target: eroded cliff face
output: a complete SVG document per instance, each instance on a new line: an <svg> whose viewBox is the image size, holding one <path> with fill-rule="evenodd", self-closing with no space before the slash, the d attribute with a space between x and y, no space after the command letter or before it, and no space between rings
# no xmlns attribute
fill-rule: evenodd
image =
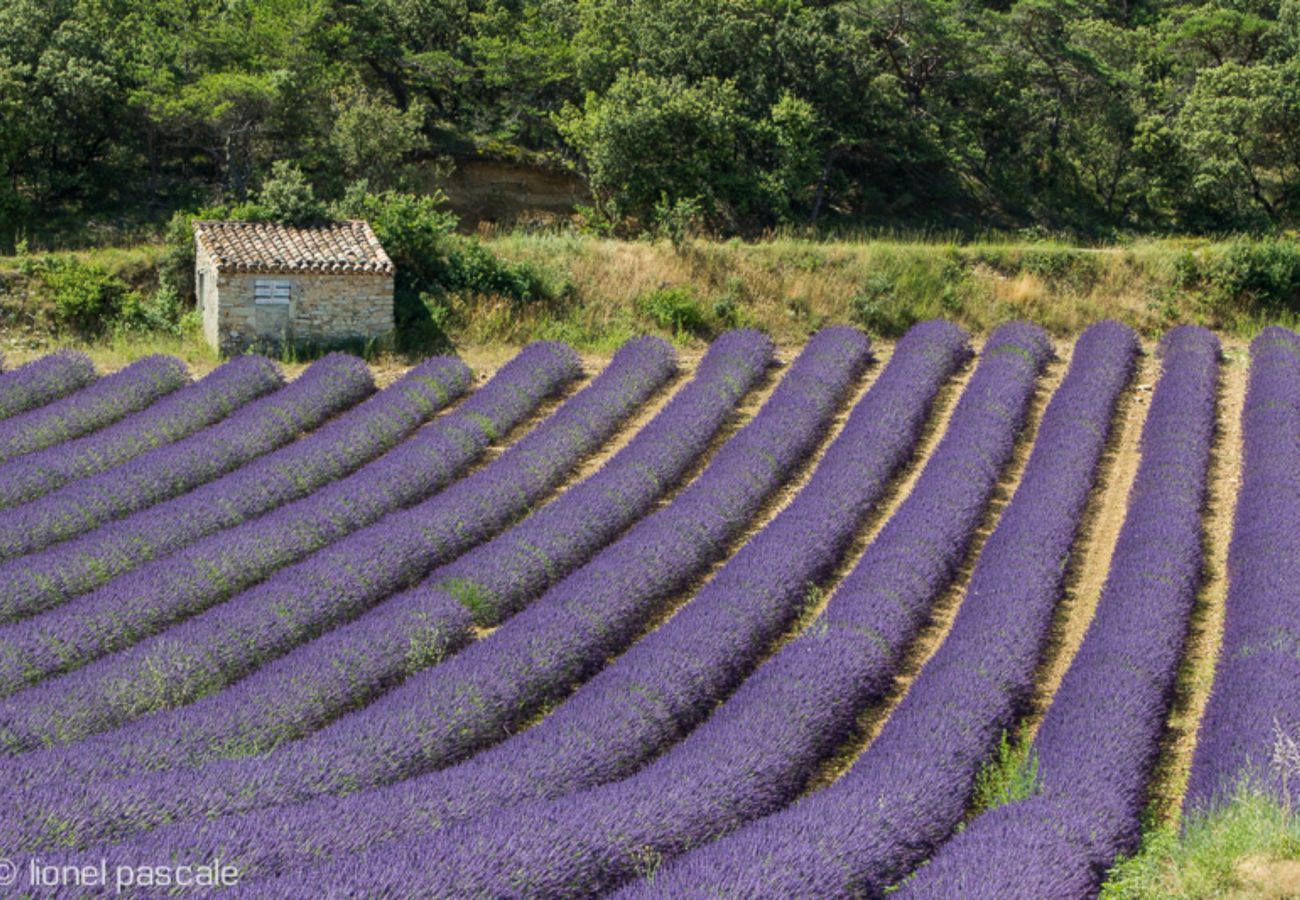
<svg viewBox="0 0 1300 900"><path fill-rule="evenodd" d="M450 209L459 217L461 230L474 231L482 224L507 225L569 217L577 205L589 203L591 198L584 181L575 173L559 168L519 162L484 159L458 159L451 174L440 180L439 185L448 197Z"/></svg>

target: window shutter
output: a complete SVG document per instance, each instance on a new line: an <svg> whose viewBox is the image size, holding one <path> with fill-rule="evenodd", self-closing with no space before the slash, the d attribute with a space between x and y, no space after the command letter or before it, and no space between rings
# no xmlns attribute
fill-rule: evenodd
<svg viewBox="0 0 1300 900"><path fill-rule="evenodd" d="M290 304L291 284L287 281L280 281L269 279L255 279L255 303L259 305L286 305Z"/></svg>

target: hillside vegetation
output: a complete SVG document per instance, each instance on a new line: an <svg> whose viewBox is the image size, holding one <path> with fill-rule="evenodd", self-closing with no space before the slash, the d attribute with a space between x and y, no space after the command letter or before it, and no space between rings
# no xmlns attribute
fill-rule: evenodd
<svg viewBox="0 0 1300 900"><path fill-rule="evenodd" d="M1217 233L1294 227L1300 210L1300 3L1294 0L658 0L9 0L0 10L0 249L83 246L153 234L173 212L217 201L237 204L256 194L278 160L298 166L323 198L334 201L359 178L373 189L428 190L457 159L497 158L572 168L586 178L593 200L581 216L589 226L617 233L691 231L751 235L773 227L858 225L1027 228L1096 238L1131 232Z"/></svg>

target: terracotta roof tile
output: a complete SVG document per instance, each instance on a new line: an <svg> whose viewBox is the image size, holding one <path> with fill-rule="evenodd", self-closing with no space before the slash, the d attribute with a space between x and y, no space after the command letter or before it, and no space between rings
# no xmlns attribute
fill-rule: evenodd
<svg viewBox="0 0 1300 900"><path fill-rule="evenodd" d="M395 268L367 222L354 220L315 226L292 226L278 223L200 220L193 224L196 239L213 259L219 271L236 272L281 273L302 272L392 274Z"/></svg>

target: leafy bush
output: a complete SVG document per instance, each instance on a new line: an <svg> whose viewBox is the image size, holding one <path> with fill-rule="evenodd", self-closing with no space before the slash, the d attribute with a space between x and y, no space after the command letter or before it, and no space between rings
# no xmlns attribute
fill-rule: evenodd
<svg viewBox="0 0 1300 900"><path fill-rule="evenodd" d="M1300 312L1300 244L1290 240L1237 240L1228 246L1227 251L1210 262L1205 274L1214 294L1226 301L1244 302L1272 311Z"/></svg>
<svg viewBox="0 0 1300 900"><path fill-rule="evenodd" d="M305 225L320 222L325 218L325 207L315 198L313 189L301 169L284 160L273 163L271 176L265 181L259 194L260 205L266 210L271 220L296 225Z"/></svg>
<svg viewBox="0 0 1300 900"><path fill-rule="evenodd" d="M649 291L638 298L637 305L646 316L659 327L671 331L676 335L705 336L709 331L709 321L690 287L670 287Z"/></svg>
<svg viewBox="0 0 1300 900"><path fill-rule="evenodd" d="M125 309L140 307L144 302L142 296L121 279L97 267L86 265L71 257L66 259L48 262L41 277L53 303L53 316L56 324L85 336L100 334L120 317Z"/></svg>
<svg viewBox="0 0 1300 900"><path fill-rule="evenodd" d="M877 272L867 277L859 291L850 300L850 311L853 319L869 332L887 337L899 336L918 321L917 313L906 297L900 296L895 279L887 273Z"/></svg>

